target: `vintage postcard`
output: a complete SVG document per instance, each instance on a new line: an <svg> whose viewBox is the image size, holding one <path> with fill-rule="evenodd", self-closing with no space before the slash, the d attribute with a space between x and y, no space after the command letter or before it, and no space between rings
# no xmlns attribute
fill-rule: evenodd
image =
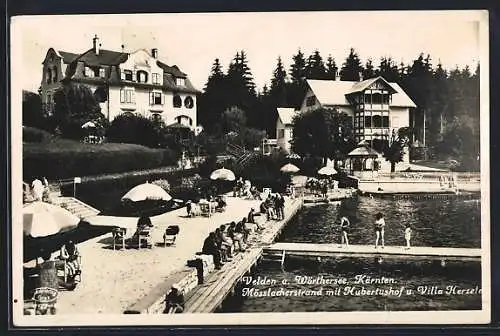
<svg viewBox="0 0 500 336"><path fill-rule="evenodd" d="M285 12L30 16L14 17L11 22L12 106L12 309L14 326L242 325L305 324L473 324L490 322L490 292L488 11L353 12Z"/></svg>

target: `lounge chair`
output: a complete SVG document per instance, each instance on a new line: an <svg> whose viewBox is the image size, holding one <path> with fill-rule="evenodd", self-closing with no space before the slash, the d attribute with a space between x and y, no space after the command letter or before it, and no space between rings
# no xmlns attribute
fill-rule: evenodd
<svg viewBox="0 0 500 336"><path fill-rule="evenodd" d="M168 246L167 245L167 244L171 245L175 244L175 241L177 236L179 232L179 226L175 225L172 225L167 227L163 236L164 243L164 247Z"/></svg>
<svg viewBox="0 0 500 336"><path fill-rule="evenodd" d="M148 248L151 248L152 246L150 239L150 228L148 227L144 227L138 231L138 246L139 250L141 248L143 244Z"/></svg>

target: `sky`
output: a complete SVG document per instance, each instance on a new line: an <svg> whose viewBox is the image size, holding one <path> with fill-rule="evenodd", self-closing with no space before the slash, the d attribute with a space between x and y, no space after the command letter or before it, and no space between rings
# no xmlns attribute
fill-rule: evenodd
<svg viewBox="0 0 500 336"><path fill-rule="evenodd" d="M14 18L12 25L12 40L19 45L19 52L12 56L19 65L12 73L22 73L22 88L37 92L41 79L41 64L49 48L77 53L82 53L92 47L92 38L97 34L103 49L120 51L123 43L127 52L143 49L159 48L159 59L170 65L176 65L187 74L196 88L203 90L215 58L219 58L225 72L236 51L245 50L255 82L259 91L265 83L269 83L279 55L282 59L287 70L299 48L307 57L317 49L325 61L330 54L339 66L343 63L351 48L355 48L363 63L370 57L377 66L381 57L390 56L397 62L411 63L420 53L430 54L434 65L440 61L446 69L468 65L474 69L481 55L479 32L479 21L485 19L484 12L460 11L422 12L293 12L271 13L212 13L99 15L27 16Z"/></svg>

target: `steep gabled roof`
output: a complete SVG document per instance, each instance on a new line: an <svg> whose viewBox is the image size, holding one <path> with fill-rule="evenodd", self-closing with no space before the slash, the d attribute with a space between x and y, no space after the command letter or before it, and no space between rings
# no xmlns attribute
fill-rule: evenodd
<svg viewBox="0 0 500 336"><path fill-rule="evenodd" d="M164 70L164 71L173 75L176 77L182 78L186 78L188 76L180 70L176 65L170 66L169 66L164 63L160 61L157 61L157 65Z"/></svg>
<svg viewBox="0 0 500 336"><path fill-rule="evenodd" d="M390 93L396 93L394 89L391 84L382 77L380 76L358 82L354 82L350 91L351 92L346 92L346 94L363 91L379 80L384 82L389 88L392 92Z"/></svg>
<svg viewBox="0 0 500 336"><path fill-rule="evenodd" d="M73 53L64 51L58 51L58 54L62 57L63 61L63 63L68 64L72 63L75 59L79 57L81 55Z"/></svg>
<svg viewBox="0 0 500 336"><path fill-rule="evenodd" d="M293 118L298 112L293 108L277 108L278 115L281 120L283 124L288 125L292 124Z"/></svg>
<svg viewBox="0 0 500 336"><path fill-rule="evenodd" d="M100 49L98 55L96 54L94 49L92 48L82 54L78 57L78 61L83 61L86 65L90 66L113 65L117 65L122 63L126 61L128 57L127 53L118 52L104 49Z"/></svg>
<svg viewBox="0 0 500 336"><path fill-rule="evenodd" d="M386 80L381 77L371 79L360 82L354 81L315 80L307 80L307 83L319 102L323 105L344 106L349 106L350 104L346 97L349 93L358 92L363 90L371 85L379 79ZM397 83L385 81L395 91L392 95L392 101L391 106L404 107L417 107L411 99Z"/></svg>

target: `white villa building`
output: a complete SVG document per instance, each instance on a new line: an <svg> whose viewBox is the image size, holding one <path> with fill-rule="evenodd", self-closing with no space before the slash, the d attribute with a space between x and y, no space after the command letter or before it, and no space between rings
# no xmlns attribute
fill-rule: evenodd
<svg viewBox="0 0 500 336"><path fill-rule="evenodd" d="M386 81L382 76L357 82L353 81L327 80L306 80L308 88L300 109L296 111L288 108L278 108L277 135L277 142L283 150L290 152L290 141L292 137L292 126L291 121L294 115L322 107L327 108L334 108L352 117L355 137L356 141L372 144L375 139L390 141L392 134L402 127L410 127L410 109L415 108L415 104L398 84ZM406 154L405 162L409 159Z"/></svg>
<svg viewBox="0 0 500 336"><path fill-rule="evenodd" d="M197 130L197 95L199 91L195 89L185 73L176 66L169 66L159 60L158 49L154 48L149 51L141 49L131 53L123 51L114 51L102 49L97 35L93 39L92 48L81 54L77 54L53 49L49 49L43 62L43 72L40 93L42 101L50 112L53 107L53 99L55 91L66 81L83 84L89 87L96 96L100 104L102 113L111 121L117 116L124 113L140 114L148 118L161 118L167 125L180 124L188 127L193 131Z"/></svg>

